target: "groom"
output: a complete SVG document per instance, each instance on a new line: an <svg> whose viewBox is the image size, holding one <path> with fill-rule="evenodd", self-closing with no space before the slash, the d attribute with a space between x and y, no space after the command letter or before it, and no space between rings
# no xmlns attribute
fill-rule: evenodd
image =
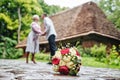
<svg viewBox="0 0 120 80"><path fill-rule="evenodd" d="M55 52L57 49L55 42L55 39L57 35L52 21L48 16L47 18L47 14L42 14L41 18L43 19L44 23L44 27L45 29L43 33L43 36L46 35L46 37L49 43L50 53L50 62L47 64L52 64L51 61L53 55L54 57L55 53Z"/></svg>

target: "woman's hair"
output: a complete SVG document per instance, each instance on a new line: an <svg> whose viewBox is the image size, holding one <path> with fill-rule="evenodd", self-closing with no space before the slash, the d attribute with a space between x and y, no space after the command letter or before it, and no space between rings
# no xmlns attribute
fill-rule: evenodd
<svg viewBox="0 0 120 80"><path fill-rule="evenodd" d="M37 19L39 20L39 16L37 15L33 15L32 19L34 20Z"/></svg>

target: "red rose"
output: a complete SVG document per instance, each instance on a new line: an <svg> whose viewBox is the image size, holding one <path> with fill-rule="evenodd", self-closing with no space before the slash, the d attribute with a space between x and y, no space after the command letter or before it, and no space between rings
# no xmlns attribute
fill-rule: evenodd
<svg viewBox="0 0 120 80"><path fill-rule="evenodd" d="M69 70L67 66L60 66L59 68L59 72L62 74L67 75L69 74Z"/></svg>
<svg viewBox="0 0 120 80"><path fill-rule="evenodd" d="M55 65L59 64L60 60L61 59L55 58L52 59L52 64L56 64Z"/></svg>
<svg viewBox="0 0 120 80"><path fill-rule="evenodd" d="M61 54L64 54L62 55L67 54L69 53L69 48L65 48L67 49L62 49L61 52Z"/></svg>
<svg viewBox="0 0 120 80"><path fill-rule="evenodd" d="M76 49L76 55L79 56L80 56L80 54Z"/></svg>

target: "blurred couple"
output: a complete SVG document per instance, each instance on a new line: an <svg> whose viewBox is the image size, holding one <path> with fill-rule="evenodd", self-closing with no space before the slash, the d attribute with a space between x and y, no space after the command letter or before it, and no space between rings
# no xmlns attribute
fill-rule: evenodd
<svg viewBox="0 0 120 80"><path fill-rule="evenodd" d="M47 41L48 40L50 51L50 62L49 60L48 64L51 64L51 59L53 55L54 57L55 53L55 52L57 49L55 42L56 37L57 35L55 30L54 25L52 21L47 15L48 14L42 14L41 17L42 20L43 18L44 26L44 31L41 31L41 26L40 28L39 19L40 21L39 15L33 15L32 20L33 18L33 21L30 26L31 28L31 30L28 36L27 40L26 51L25 50L26 54L26 63L28 63L29 56L30 52L32 55L31 60L34 61L32 62L36 64L36 62L34 58L35 57L35 53L39 53L39 38L37 37L42 36L46 36Z"/></svg>

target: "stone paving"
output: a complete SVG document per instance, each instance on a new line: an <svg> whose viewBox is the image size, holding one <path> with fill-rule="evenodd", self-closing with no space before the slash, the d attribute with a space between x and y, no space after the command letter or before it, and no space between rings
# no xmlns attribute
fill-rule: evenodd
<svg viewBox="0 0 120 80"><path fill-rule="evenodd" d="M97 68L89 67L81 66L81 70L80 71L78 74L78 76L69 76L61 75L57 73L56 73L52 70L52 66L45 63L39 62L36 64L34 64L31 62L28 64L25 63L25 61L13 60L8 60L0 59L0 80L120 80L120 70L114 69L101 68Z"/></svg>

